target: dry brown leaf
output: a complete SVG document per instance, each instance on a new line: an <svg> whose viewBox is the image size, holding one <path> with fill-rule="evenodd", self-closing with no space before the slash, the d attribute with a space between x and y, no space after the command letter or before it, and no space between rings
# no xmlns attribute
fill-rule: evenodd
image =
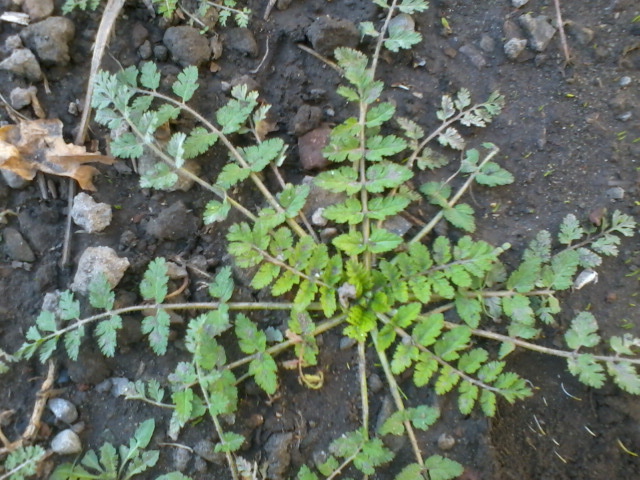
<svg viewBox="0 0 640 480"><path fill-rule="evenodd" d="M94 162L98 162L110 165L114 163L114 158L95 153L88 153L84 147L66 143L62 136L62 122L57 119L48 119L44 120L24 121L16 125L8 125L0 128L0 168L9 170L27 180L32 180L38 171L59 176L66 176L75 179L83 190L95 190L92 180L94 174L98 173L97 168L84 164Z"/></svg>

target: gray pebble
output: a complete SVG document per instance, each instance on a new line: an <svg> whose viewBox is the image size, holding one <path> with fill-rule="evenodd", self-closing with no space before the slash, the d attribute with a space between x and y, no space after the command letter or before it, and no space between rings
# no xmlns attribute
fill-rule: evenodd
<svg viewBox="0 0 640 480"><path fill-rule="evenodd" d="M24 12L28 14L32 22L38 21L50 16L53 12L54 8L54 4L53 0L25 0L22 8Z"/></svg>
<svg viewBox="0 0 640 480"><path fill-rule="evenodd" d="M108 378L103 381L97 384L94 388L95 391L99 393L106 393L110 391L112 387L112 379Z"/></svg>
<svg viewBox="0 0 640 480"><path fill-rule="evenodd" d="M253 58L257 57L258 53L258 46L252 31L246 28L233 28L225 33L224 40L224 46L228 49Z"/></svg>
<svg viewBox="0 0 640 480"><path fill-rule="evenodd" d="M149 35L149 31L147 29L142 23L137 23L133 25L130 33L132 46L135 48L139 48L144 42L148 40Z"/></svg>
<svg viewBox="0 0 640 480"><path fill-rule="evenodd" d="M482 34L479 44L480 48L486 53L490 53L494 51L495 47L495 43L494 39L490 36L486 34Z"/></svg>
<svg viewBox="0 0 640 480"><path fill-rule="evenodd" d="M339 346L340 350L346 350L352 348L357 342L356 340L350 337L342 337L339 343Z"/></svg>
<svg viewBox="0 0 640 480"><path fill-rule="evenodd" d="M322 109L316 106L312 106L307 104L303 104L296 113L293 119L292 129L295 135L298 136L302 135L320 126L322 119Z"/></svg>
<svg viewBox="0 0 640 480"><path fill-rule="evenodd" d="M104 381L110 374L110 369L103 355L97 350L89 346L83 346L80 350L77 361L67 360L66 365L70 378L75 384L92 385L96 385Z"/></svg>
<svg viewBox="0 0 640 480"><path fill-rule="evenodd" d="M146 233L161 240L173 240L186 239L192 237L197 230L196 219L193 213L189 211L182 201L178 201L161 211L157 217L149 221L146 228Z"/></svg>
<svg viewBox="0 0 640 480"><path fill-rule="evenodd" d="M153 52L151 44L149 40L145 40L145 41L138 49L138 54L142 60L148 60L153 54Z"/></svg>
<svg viewBox="0 0 640 480"><path fill-rule="evenodd" d="M526 47L527 41L526 39L514 38L509 39L504 45L504 50L505 54L509 59L514 60L522 53Z"/></svg>
<svg viewBox="0 0 640 480"><path fill-rule="evenodd" d="M631 77L627 76L623 76L620 80L619 83L620 87L625 87L631 84L632 80Z"/></svg>
<svg viewBox="0 0 640 480"><path fill-rule="evenodd" d="M541 52L546 49L556 32L556 28L552 26L547 16L541 15L533 17L529 14L524 14L518 19L521 26L527 34L529 38L529 45L535 52Z"/></svg>
<svg viewBox="0 0 640 480"><path fill-rule="evenodd" d="M19 110L31 104L33 96L37 94L37 89L34 85L27 88L15 87L10 93L10 101L11 105L14 109Z"/></svg>
<svg viewBox="0 0 640 480"><path fill-rule="evenodd" d="M572 21L568 21L565 26L567 33L581 45L585 46L591 42L595 36L595 32L591 29Z"/></svg>
<svg viewBox="0 0 640 480"><path fill-rule="evenodd" d="M89 195L83 192L81 192L74 197L71 213L74 222L81 227L88 233L100 232L110 225L112 218L111 206L105 203L98 203Z"/></svg>
<svg viewBox="0 0 640 480"><path fill-rule="evenodd" d="M225 463L226 459L224 453L220 452L215 452L215 444L208 440L201 440L195 444L194 448L194 452L200 457L209 462L221 465Z"/></svg>
<svg viewBox="0 0 640 480"><path fill-rule="evenodd" d="M384 388L384 384L381 379L379 375L375 373L373 373L369 376L368 381L369 389L370 389L372 393L378 393Z"/></svg>
<svg viewBox="0 0 640 480"><path fill-rule="evenodd" d="M73 39L75 32L75 27L73 23L70 19L63 17L51 17L40 22L30 25L20 32L20 36L27 47L31 49L44 64L53 65L66 65L70 62L69 47L69 43Z"/></svg>
<svg viewBox="0 0 640 480"><path fill-rule="evenodd" d="M21 39L19 35L15 34L17 35L9 35L5 41L5 49L8 51L13 51L17 49L24 48L24 46Z"/></svg>
<svg viewBox="0 0 640 480"><path fill-rule="evenodd" d="M163 62L167 60L168 56L168 50L166 46L162 45L156 45L153 49L153 54L156 60Z"/></svg>
<svg viewBox="0 0 640 480"><path fill-rule="evenodd" d="M211 56L211 52L209 42L205 36L201 35L198 29L188 26L178 26L168 28L164 35L163 42L169 50L176 62L184 67L192 65L198 66L208 61Z"/></svg>
<svg viewBox="0 0 640 480"><path fill-rule="evenodd" d="M388 27L390 31L396 30L401 31L407 32L411 32L415 31L415 22L412 16L406 13L400 13L391 19Z"/></svg>
<svg viewBox="0 0 640 480"><path fill-rule="evenodd" d="M119 283L130 264L127 258L120 258L112 248L103 246L98 247L88 247L81 255L71 288L73 291L84 294L88 292L89 284L101 274L105 275L110 285L114 287Z"/></svg>
<svg viewBox="0 0 640 480"><path fill-rule="evenodd" d="M126 395L134 393L134 390L131 386L131 382L129 379L122 377L111 377L111 394L115 397L126 396Z"/></svg>
<svg viewBox="0 0 640 480"><path fill-rule="evenodd" d="M176 470L181 472L185 470L190 460L192 455L190 451L184 448L176 448L173 453L173 463Z"/></svg>
<svg viewBox="0 0 640 480"><path fill-rule="evenodd" d="M606 192L607 197L611 199L612 200L621 200L623 199L625 194L625 190L621 187L613 187L609 189Z"/></svg>
<svg viewBox="0 0 640 480"><path fill-rule="evenodd" d="M519 8L527 4L529 0L512 0L512 6L515 8Z"/></svg>
<svg viewBox="0 0 640 480"><path fill-rule="evenodd" d="M631 119L632 117L632 113L631 111L627 111L617 116L616 119L620 121L625 122Z"/></svg>
<svg viewBox="0 0 640 480"><path fill-rule="evenodd" d="M324 16L315 20L311 26L307 29L307 35L315 51L324 56L332 56L336 48L341 47L348 47L355 48L358 44L360 35L356 26L353 22L345 19L338 19L328 16Z"/></svg>
<svg viewBox="0 0 640 480"><path fill-rule="evenodd" d="M2 176L5 182L10 188L15 189L21 189L27 186L30 182L21 177L13 172L9 170L4 169L0 169L0 173Z"/></svg>
<svg viewBox="0 0 640 480"><path fill-rule="evenodd" d="M472 45L468 44L459 48L459 52L467 56L471 62L476 68L480 69L486 66L486 61L481 51Z"/></svg>
<svg viewBox="0 0 640 480"><path fill-rule="evenodd" d="M447 451L452 449L455 445L456 441L454 437L446 433L444 433L439 436L437 441L438 447L442 450Z"/></svg>
<svg viewBox="0 0 640 480"><path fill-rule="evenodd" d="M4 242L4 249L6 253L12 260L24 262L31 262L35 261L35 256L32 250L20 232L12 227L7 227L1 231Z"/></svg>
<svg viewBox="0 0 640 480"><path fill-rule="evenodd" d="M13 51L11 55L0 63L0 70L4 70L24 77L28 80L34 82L40 81L42 78L42 73L41 68L36 57L29 49L24 48L20 48Z"/></svg>
<svg viewBox="0 0 640 480"><path fill-rule="evenodd" d="M293 441L294 436L293 432L284 432L280 433L275 433L271 435L264 446L264 450L267 456L266 461L268 465L266 477L273 480L283 480L291 462L290 448Z"/></svg>
<svg viewBox="0 0 640 480"><path fill-rule="evenodd" d="M69 401L65 399L59 398L53 398L48 401L48 407L52 412L58 420L67 424L71 424L75 422L78 417L78 413L76 408L74 404Z"/></svg>
<svg viewBox="0 0 640 480"><path fill-rule="evenodd" d="M57 434L51 441L51 448L53 452L62 455L69 455L78 453L82 451L82 446L78 435L70 429L66 429Z"/></svg>

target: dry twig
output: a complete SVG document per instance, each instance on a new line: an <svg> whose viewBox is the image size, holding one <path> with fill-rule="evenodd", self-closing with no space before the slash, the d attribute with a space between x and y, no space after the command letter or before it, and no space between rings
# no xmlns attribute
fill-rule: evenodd
<svg viewBox="0 0 640 480"><path fill-rule="evenodd" d="M571 57L568 46L564 29L564 23L562 17L560 5L560 0L554 0L555 9L561 43L562 48L565 59L565 66L571 64Z"/></svg>

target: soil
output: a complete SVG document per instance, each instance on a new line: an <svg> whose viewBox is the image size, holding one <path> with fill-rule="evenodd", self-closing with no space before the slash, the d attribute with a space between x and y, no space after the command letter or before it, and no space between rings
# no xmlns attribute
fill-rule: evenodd
<svg viewBox="0 0 640 480"><path fill-rule="evenodd" d="M378 75L388 87L383 98L395 103L400 115L414 119L428 130L438 125L435 113L442 95L466 87L478 101L498 89L506 98L505 110L488 128L463 132L474 146L489 140L500 147L499 162L516 176L513 185L489 190L474 188L470 200L479 216L477 237L495 244L512 243L505 260L513 263L539 229L554 230L568 212L584 219L599 207L638 215L638 163L640 156L640 6L634 0L599 0L561 3L564 20L572 23L567 40L572 62L566 65L558 33L539 54L527 48L514 61L506 57L502 46L522 13L555 17L553 0L530 0L523 9L514 9L510 0L433 0L428 11L413 15L425 40L410 53L383 56ZM500 403L496 419L459 415L454 397L436 398L429 388L417 389L408 379L400 384L407 398L441 407L442 419L418 440L424 452L443 454L465 465L465 479L640 479L640 413L637 400L611 384L598 391L585 387L568 373L564 361L519 351L511 356L516 371L531 381L537 395L514 405ZM70 286L80 254L89 246L110 246L132 263L117 291L122 301L135 296L136 286L148 262L157 255L187 261L198 259L210 273L226 261L222 233L196 220L208 198L199 188L171 193L143 190L127 162L116 168L101 165L93 199L113 205L113 222L103 234L73 233L70 265L60 265L67 212L67 180L48 175L49 191L46 199L35 181L18 190L0 183L0 210L10 209L19 215L7 217L8 226L18 230L36 256L32 261L0 255L0 348L14 352L41 309L44 294ZM253 10L248 32L219 27L224 49L215 74L203 65L200 70L201 91L195 102L205 115L226 101L225 85L247 74L257 85L262 100L271 104L278 135L291 145L283 170L288 181L298 181L305 173L298 162L296 113L303 104L320 108L320 122L337 123L354 113L334 91L343 82L337 72L296 45L309 45L305 32L317 18L326 15L353 22L380 21L380 10L368 0L296 0L283 10L274 9L267 21L262 19L266 1L250 0L245 3ZM358 426L357 355L354 348L341 348L339 332L323 334L320 361L326 381L319 392L300 386L294 373L284 373L278 396L268 399L249 382L241 387L241 407L232 430L248 434L241 455L260 465L282 463L282 473L272 478L292 478L301 464L312 464L332 439ZM174 470L176 448L164 445L168 415L161 409L113 395L104 380L113 378L144 379L164 377L184 355L178 336L165 357L156 357L139 338L134 317L114 359L105 359L87 343L77 364L57 356L56 388L76 405L86 429L80 435L84 448L98 448L103 442L126 443L137 424L150 417L156 418L155 447L162 450L154 475ZM546 328L542 343L557 347L568 322L579 310L587 308L598 318L603 336L626 333L640 336L635 301L639 263L637 239L622 242L620 258L607 259L596 283L562 297L564 307L556 325ZM70 64L43 67L51 94L38 82L38 98L49 117L62 120L67 141L72 141L79 118L69 112L69 104L84 97L92 45L101 14L77 12L69 15L77 30L70 44ZM160 45L168 23L152 17L143 2L128 2L118 22L104 66L112 70L140 63L140 34L154 47ZM0 411L15 410L2 429L12 439L20 437L47 369L35 360L16 364L0 380ZM194 226L190 235L150 236L147 224L178 201L184 202ZM192 455L184 472L196 479L229 477L224 463L204 463ZM204 440L213 441L212 427L205 422L185 429L178 442L191 447ZM397 458L374 477L389 480L410 457L409 445L399 444ZM12 88L29 86L24 78L0 70L0 92L7 99ZM202 162L205 177L219 169L223 153L216 151ZM384 388L370 399L374 419L390 400ZM44 415L43 440L62 429L48 410ZM0 26L0 44L24 27L4 22ZM165 75L175 75L180 66L170 58L158 64ZM437 439L444 434L454 437L455 445L445 452L438 447ZM92 136L103 148L106 132L92 124ZM193 274L187 296L194 300L199 278ZM274 316L259 323L278 327L282 320ZM0 0L0 9L17 9L10 0ZM372 44L364 39L359 48L369 52ZM370 375L383 375L372 361ZM53 456L52 464L73 459ZM0 120L12 122L3 111Z"/></svg>

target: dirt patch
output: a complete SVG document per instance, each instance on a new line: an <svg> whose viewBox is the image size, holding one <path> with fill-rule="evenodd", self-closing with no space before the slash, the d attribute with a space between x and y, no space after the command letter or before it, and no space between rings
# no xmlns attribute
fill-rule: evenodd
<svg viewBox="0 0 640 480"><path fill-rule="evenodd" d="M568 212L584 218L600 207L638 215L638 160L640 156L640 29L638 4L631 1L562 2L573 63L566 66L557 33L539 53L527 47L511 60L503 48L509 38L528 38L518 19L526 12L506 0L478 2L435 0L427 12L413 15L425 40L411 52L385 56L379 68L380 77L389 88L384 95L404 115L429 128L437 126L435 115L442 95L466 86L479 101L498 89L506 98L506 109L488 129L464 131L475 145L488 140L501 147L499 162L516 176L514 184L489 191L472 191L472 202L479 217L477 237L498 245L508 240L514 247L505 257L514 261L539 229L554 229ZM167 193L141 189L129 163L121 162L113 168L100 165L93 200L112 205L113 221L103 233L74 232L71 265L59 266L66 219L66 181L49 175L43 183L46 199L36 181L16 189L0 182L0 210L12 210L17 216L8 215L0 267L0 349L15 351L40 310L44 294L70 286L81 253L89 246L109 246L132 264L117 291L121 302L135 302L138 282L149 261L156 256L181 259L209 272L226 261L223 232L203 227L199 215L208 198L197 189ZM637 400L611 386L596 392L581 385L567 372L565 362L532 354L515 355L516 370L536 387L537 396L513 406L501 403L497 418L489 422L478 413L461 417L453 397L437 398L429 388L417 389L408 379L399 385L409 398L440 406L443 419L417 440L425 451L448 455L467 467L466 478L638 479L640 464L630 452L640 453ZM264 101L271 104L276 134L291 146L283 168L287 181L298 182L306 173L298 160L297 138L318 125L338 123L355 112L335 90L343 83L339 73L299 48L300 44L321 50L329 40L316 32L328 14L336 22L378 21L380 12L372 2L300 0L262 20L264 1L246 2L254 12L248 30L215 27L222 39L223 54L217 59L211 43L199 45L196 60L166 44L170 25L158 17L152 19L143 2L127 4L103 65L112 70L140 63L144 56L157 62L165 80L176 77L180 63L199 62L214 53L215 68L201 67L197 104L206 114L224 104L231 84L251 81ZM291 478L300 465L316 462L332 439L357 427L359 416L356 351L344 346L338 332L322 334L320 364L326 381L322 391L306 389L285 371L277 398L268 398L250 381L241 387L241 407L233 428L247 437L241 455L271 468L271 478ZM85 448L97 448L104 442L125 443L139 422L153 416L158 426L155 442L163 442L168 416L163 410L117 397L117 378L137 379L162 378L186 355L177 340L164 357L155 357L141 339L133 316L116 359L106 359L87 345L78 364L59 357L56 386L77 408L86 428L80 435ZM559 324L546 329L544 342L554 347L576 311L588 307L599 320L604 336L629 332L638 336L636 296L639 261L635 239L622 244L620 258L605 263L599 283L565 296ZM69 44L69 62L53 60L41 67L52 93L46 94L42 83L37 83L39 100L48 117L61 119L69 142L78 123L77 108L86 86L91 46L100 18L98 12L70 14L76 32ZM18 364L1 379L0 410L16 411L2 431L16 439L24 429L46 368L35 361ZM228 478L224 459L184 453L177 447L162 446L158 473L169 471L182 463L193 478ZM207 425L188 428L179 441L194 448L199 442L216 440ZM13 88L31 85L23 76L0 70L0 93L8 99ZM203 177L213 179L227 154L215 148L201 163ZM376 478L391 478L410 457L409 445L397 444L398 457ZM553 1L531 0L524 8L536 19L540 14L554 17ZM389 393L382 388L371 399L372 419L384 414ZM7 239L18 233L36 258L6 248ZM18 25L2 23L0 45L24 29ZM65 427L46 412L44 438ZM198 278L195 274L185 297L198 300ZM281 326L283 319L276 315L259 321L260 326ZM444 435L455 439L448 451L438 441ZM93 136L104 146L104 132L94 125ZM420 219L428 208L421 204L411 213ZM15 10L12 1L0 0L0 9ZM369 376L384 376L372 361ZM370 51L371 43L365 38L358 47ZM251 199L256 193L248 190L240 194ZM180 226L170 221L178 211ZM300 126L312 117L312 127ZM176 339L185 333L176 326ZM3 59L13 54L5 48Z"/></svg>

